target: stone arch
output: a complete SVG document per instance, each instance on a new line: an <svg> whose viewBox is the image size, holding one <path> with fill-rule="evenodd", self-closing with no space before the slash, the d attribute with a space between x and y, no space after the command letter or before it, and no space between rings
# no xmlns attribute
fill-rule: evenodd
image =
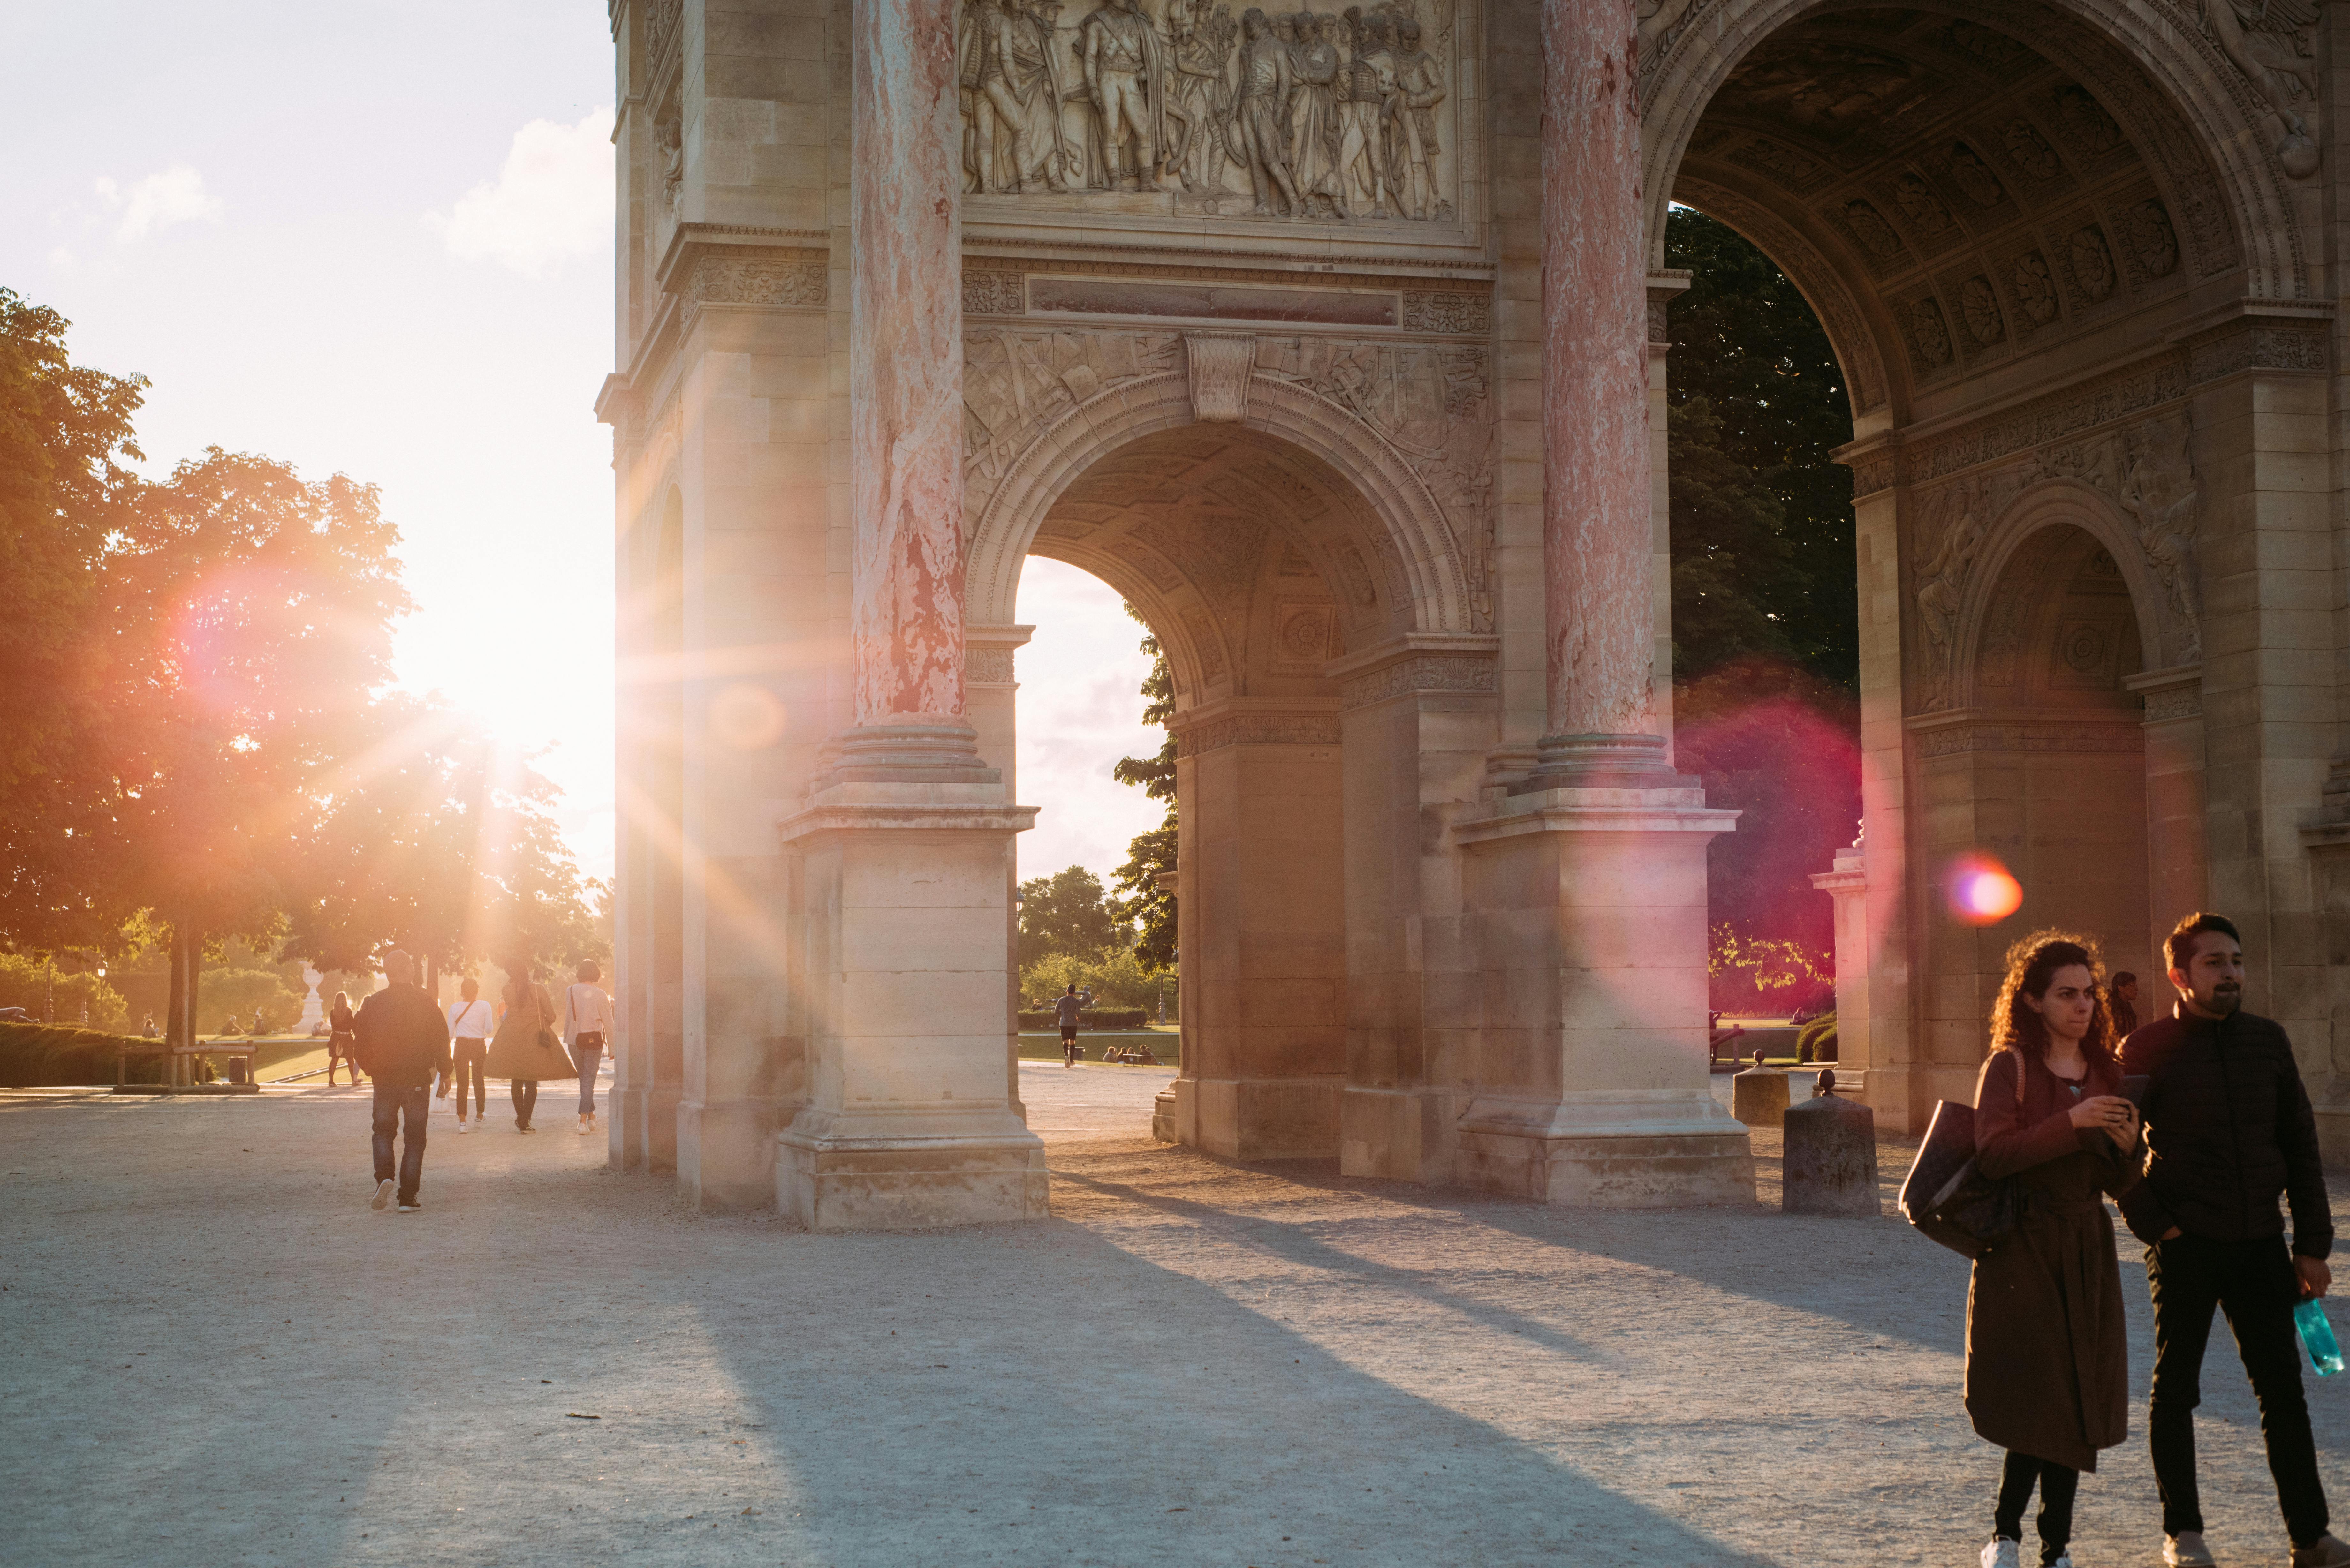
<svg viewBox="0 0 2350 1568"><path fill-rule="evenodd" d="M1346 409L1282 378L1251 372L1235 428L1294 447L1362 501L1374 533L1358 540L1378 608L1394 632L1473 630L1468 562L1436 497L1393 443ZM1162 373L1120 383L1080 402L1038 433L1008 465L981 508L970 535L967 571L969 620L978 625L1012 622L1021 566L1051 509L1070 485L1101 461L1143 437L1201 421L1191 377ZM1352 569L1327 559L1316 563L1334 585L1347 579Z"/></svg>
<svg viewBox="0 0 2350 1568"><path fill-rule="evenodd" d="M2242 294L2272 301L2308 298L2312 283L2279 138L2270 127L2271 111L2251 85L2199 28L2182 27L2169 9L2146 0L1940 0L1912 7L2030 40L2030 47L2095 90L2100 103L2151 156L2166 195L2184 200L2198 175L2220 192L2246 275ZM1861 0L1668 0L1642 36L1643 176L1653 265L1662 263L1665 218L1679 170L1702 118L1731 75L1759 46L1793 24L1845 12L1883 9ZM2132 76L2157 89L2151 96L2133 91Z"/></svg>
<svg viewBox="0 0 2350 1568"><path fill-rule="evenodd" d="M2078 479L2061 478L2041 482L2022 493L2002 511L1986 534L1959 612L1960 635L1952 654L1953 707L1972 707L1979 699L1978 680L2002 587L2021 553L2034 540L2068 526L2087 535L2113 559L2128 591L2140 649L2147 669L2180 661L2177 628L2166 611L2164 592L2121 509L2106 494Z"/></svg>

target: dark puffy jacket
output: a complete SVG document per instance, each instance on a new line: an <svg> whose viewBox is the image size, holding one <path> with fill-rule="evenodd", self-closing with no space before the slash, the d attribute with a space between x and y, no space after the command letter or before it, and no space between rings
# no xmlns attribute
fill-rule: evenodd
<svg viewBox="0 0 2350 1568"><path fill-rule="evenodd" d="M364 999L354 1021L354 1053L361 1069L387 1087L410 1087L430 1084L447 1056L449 1037L446 1022L437 1004L414 984L395 983Z"/></svg>
<svg viewBox="0 0 2350 1568"><path fill-rule="evenodd" d="M2221 1021L2175 1012L2134 1031L2123 1045L2124 1072L2150 1078L2141 1103L2149 1150L2144 1180L2119 1201L2130 1229L2142 1241L2154 1242L2173 1226L2207 1241L2241 1241L2282 1234L2278 1195L2287 1195L2293 1215L2294 1252L2321 1260L2329 1254L2333 1234L2314 1115L2286 1033L2273 1021L2240 1012Z"/></svg>

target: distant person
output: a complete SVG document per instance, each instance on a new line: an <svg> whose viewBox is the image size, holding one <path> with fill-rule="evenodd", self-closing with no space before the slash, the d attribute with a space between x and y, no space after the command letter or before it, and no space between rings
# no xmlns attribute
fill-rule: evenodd
<svg viewBox="0 0 2350 1568"><path fill-rule="evenodd" d="M144 1013L141 1029L142 1038L154 1038L156 1033L156 1026L151 1012Z"/></svg>
<svg viewBox="0 0 2350 1568"><path fill-rule="evenodd" d="M592 960L579 964L576 982L567 988L564 1006L564 1037L576 1061L579 1085L578 1136L586 1137L595 1130L596 1114L594 1088L600 1060L612 1030L610 998L600 987L600 966Z"/></svg>
<svg viewBox="0 0 2350 1568"><path fill-rule="evenodd" d="M485 1063L488 1040L494 1032L491 1004L480 999L480 982L468 976L461 983L461 1002L449 1009L448 1025L452 1043L452 1057L455 1107L460 1135L471 1132L466 1112L467 1087L471 1085L474 1122L486 1116Z"/></svg>
<svg viewBox="0 0 2350 1568"><path fill-rule="evenodd" d="M2109 1010L2113 1017L2116 1040L2123 1043L2139 1025L2136 1007L2138 992L2138 978L2131 971L2119 971L2114 976L2110 990Z"/></svg>
<svg viewBox="0 0 2350 1568"><path fill-rule="evenodd" d="M575 1071L553 1029L557 1014L545 985L530 976L527 965L518 961L508 968L509 981L504 990L505 1010L487 1051L486 1064L489 1075L507 1079L518 1133L531 1134L538 1088L541 1081L572 1076Z"/></svg>
<svg viewBox="0 0 2350 1568"><path fill-rule="evenodd" d="M1073 1068L1078 1054L1076 1040L1078 1027L1085 1002L1077 993L1077 987L1072 982L1062 996L1055 1001L1055 1012L1064 1050L1065 1068Z"/></svg>
<svg viewBox="0 0 2350 1568"><path fill-rule="evenodd" d="M357 1086L360 1081L359 1068L354 1053L354 1015L346 992L337 992L334 996L329 1016L328 1061L327 1070L328 1086L335 1086L334 1075L338 1063L348 1064L352 1085Z"/></svg>
<svg viewBox="0 0 2350 1568"><path fill-rule="evenodd" d="M2237 927L2219 914L2197 913L2180 921L2165 940L2168 978L2179 995L2171 1016L2148 1023L2129 1040L2123 1070L2148 1075L2142 1099L2149 1147L2145 1182L2121 1201L2126 1220L2142 1241L2153 1302L2155 1345L2147 1435L2163 1513L2164 1561L2177 1568L2205 1568L2215 1561L2202 1539L2192 1413L2199 1402L2199 1376L2215 1307L2225 1314L2261 1408L2261 1427L2290 1542L2292 1568L2338 1568L2350 1563L2350 1547L2332 1535L2304 1394L2293 1310L2298 1301L2328 1293L2333 1229L2314 1115L2288 1035L2276 1023L2242 1011L2244 957ZM2293 1224L2288 1250L2278 1197L2288 1199Z"/></svg>
<svg viewBox="0 0 2350 1568"><path fill-rule="evenodd" d="M256 1037L262 1036L266 1032L263 1012L257 1007L253 1018L251 1034Z"/></svg>
<svg viewBox="0 0 2350 1568"><path fill-rule="evenodd" d="M372 1142L376 1189L369 1206L380 1212L394 1199L394 1134L400 1137L397 1201L400 1213L418 1211L432 1080L447 1049L449 1030L438 1006L416 984L413 960L397 948L384 957L387 987L366 999L353 1022L358 1059L374 1081Z"/></svg>
<svg viewBox="0 0 2350 1568"><path fill-rule="evenodd" d="M1969 1295L1963 1400L1978 1435L2006 1450L1994 1513L1993 1538L1981 1553L1981 1568L2019 1568L2023 1512L2039 1490L2039 1563L2070 1568L2069 1543L2079 1474L2127 1437L2127 1345L2113 1227L2101 1195L2126 1193L2137 1180L2136 1112L2122 1089L2109 1021L2099 1002L2095 958L2084 942L2057 932L2041 932L2009 949L2005 981L1992 1012L1992 1050L1979 1076L1974 1125L1979 1170L1992 1180L2014 1178L2024 1201L2018 1233L1976 1259Z"/></svg>

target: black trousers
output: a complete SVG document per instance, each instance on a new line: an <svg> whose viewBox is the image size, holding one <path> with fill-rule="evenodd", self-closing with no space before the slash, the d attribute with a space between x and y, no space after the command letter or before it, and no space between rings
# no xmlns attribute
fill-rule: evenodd
<svg viewBox="0 0 2350 1568"><path fill-rule="evenodd" d="M372 1148L375 1180L393 1179L395 1134L400 1135L397 1198L401 1204L414 1201L419 1189L427 1135L427 1122L432 1092L430 1085L409 1086L386 1085L380 1078L373 1086Z"/></svg>
<svg viewBox="0 0 2350 1568"><path fill-rule="evenodd" d="M538 1082L534 1080L511 1080L510 1085L510 1095L518 1127L526 1127L530 1126L537 1098Z"/></svg>
<svg viewBox="0 0 2350 1568"><path fill-rule="evenodd" d="M2257 1397L2267 1454L2290 1540L2303 1547L2325 1533L2330 1520L2318 1470L2301 1372L2302 1355L2292 1316L2300 1286L2282 1237L2229 1242L2183 1236L2147 1247L2146 1259L2155 1313L2156 1349L2149 1414L2149 1441L2168 1536L2202 1529L2191 1413L2199 1403L2199 1376L2215 1307L2225 1314Z"/></svg>
<svg viewBox="0 0 2350 1568"><path fill-rule="evenodd" d="M2022 1519L2037 1482L2043 1505L2035 1523L2042 1545L2041 1563L2053 1563L2069 1545L2079 1471L2011 1449L2006 1453L1994 1521L1994 1536L2022 1542Z"/></svg>

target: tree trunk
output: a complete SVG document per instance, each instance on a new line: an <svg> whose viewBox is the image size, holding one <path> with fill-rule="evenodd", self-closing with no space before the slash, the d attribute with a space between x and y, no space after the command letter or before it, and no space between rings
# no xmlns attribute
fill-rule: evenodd
<svg viewBox="0 0 2350 1568"><path fill-rule="evenodd" d="M187 1042L192 1047L199 1040L199 996L203 939L201 932L190 928L185 936L185 984ZM195 1066L195 1058L190 1057L186 1061L192 1081Z"/></svg>

